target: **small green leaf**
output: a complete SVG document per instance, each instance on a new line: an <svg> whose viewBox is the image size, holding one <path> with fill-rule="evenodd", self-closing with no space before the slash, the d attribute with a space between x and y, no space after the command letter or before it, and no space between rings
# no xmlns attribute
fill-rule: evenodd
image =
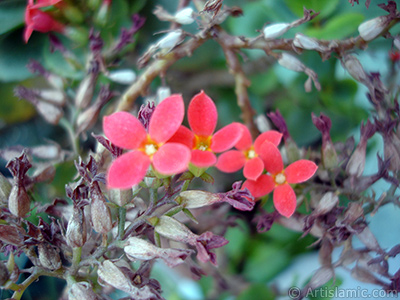
<svg viewBox="0 0 400 300"><path fill-rule="evenodd" d="M207 173L203 173L200 177L200 179L204 180L203 181L207 183L214 184L214 179L211 175Z"/></svg>
<svg viewBox="0 0 400 300"><path fill-rule="evenodd" d="M185 208L182 209L182 210L186 215L187 216L194 222L197 224L198 224L198 221L197 220L189 210Z"/></svg>

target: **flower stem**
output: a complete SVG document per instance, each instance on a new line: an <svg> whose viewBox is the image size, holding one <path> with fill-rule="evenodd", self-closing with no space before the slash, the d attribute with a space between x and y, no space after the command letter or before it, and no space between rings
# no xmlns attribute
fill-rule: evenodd
<svg viewBox="0 0 400 300"><path fill-rule="evenodd" d="M81 260L82 248L83 247L74 247L73 250L73 256L71 270L71 274L75 274L78 268L78 266Z"/></svg>
<svg viewBox="0 0 400 300"><path fill-rule="evenodd" d="M75 154L79 154L79 140L76 136L72 126L70 122L66 119L65 118L61 118L59 122L59 123L67 132L71 141L72 147L73 147L73 151Z"/></svg>
<svg viewBox="0 0 400 300"><path fill-rule="evenodd" d="M118 211L119 215L118 224L118 239L121 240L123 239L125 230L126 212L126 208L124 207L119 207Z"/></svg>

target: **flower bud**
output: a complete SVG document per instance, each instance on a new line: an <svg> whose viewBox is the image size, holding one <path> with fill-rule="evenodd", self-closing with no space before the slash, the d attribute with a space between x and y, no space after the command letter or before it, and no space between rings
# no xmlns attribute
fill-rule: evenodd
<svg viewBox="0 0 400 300"><path fill-rule="evenodd" d="M180 196L182 200L181 205L188 209L198 208L206 206L211 205L220 201L220 199L217 194L215 194L208 192L200 190L192 190L188 191L184 191L180 193Z"/></svg>
<svg viewBox="0 0 400 300"><path fill-rule="evenodd" d="M284 52L280 54L282 55L281 56L278 60L278 63L282 66L290 70L292 70L298 72L303 72L306 68L302 62L292 55L291 55Z"/></svg>
<svg viewBox="0 0 400 300"><path fill-rule="evenodd" d="M41 90L37 90L37 95L45 101L55 105L62 106L66 103L66 95L62 92L60 90L52 89L43 89Z"/></svg>
<svg viewBox="0 0 400 300"><path fill-rule="evenodd" d="M368 81L368 77L365 72L361 64L357 58L352 55L345 55L343 59L342 64L345 69L346 69L353 78L362 83L366 83L370 81Z"/></svg>
<svg viewBox="0 0 400 300"><path fill-rule="evenodd" d="M106 203L105 198L100 189L96 181L90 188L90 194L91 206L90 204L91 212L91 218L94 230L99 233L108 233L112 228L112 223L110 210Z"/></svg>
<svg viewBox="0 0 400 300"><path fill-rule="evenodd" d="M112 71L107 74L107 77L111 80L117 83L125 85L129 85L133 83L136 79L136 73L132 70L128 69L124 69L122 70L118 70Z"/></svg>
<svg viewBox="0 0 400 300"><path fill-rule="evenodd" d="M8 205L10 212L14 215L18 217L25 217L25 216L30 210L30 199L24 187L22 186L16 185L12 188L8 201Z"/></svg>
<svg viewBox="0 0 400 300"><path fill-rule="evenodd" d="M316 117L312 112L312 121L317 128L322 134L322 158L325 168L329 169L336 168L338 159L337 158L337 154L333 144L330 136L331 122L330 118L322 113L321 112L320 117Z"/></svg>
<svg viewBox="0 0 400 300"><path fill-rule="evenodd" d="M306 36L300 33L297 33L293 41L293 45L299 48L308 50L312 50L323 51L325 50L323 46L321 45L317 39Z"/></svg>
<svg viewBox="0 0 400 300"><path fill-rule="evenodd" d="M194 233L189 230L186 226L171 217L166 216L162 216L158 218L158 222L154 227L156 232L161 235L169 239L186 243L191 243L193 240Z"/></svg>
<svg viewBox="0 0 400 300"><path fill-rule="evenodd" d="M194 13L192 8L188 7L186 7L177 12L174 17L174 21L177 23L185 25L186 24L190 24L194 22L193 13Z"/></svg>
<svg viewBox="0 0 400 300"><path fill-rule="evenodd" d="M42 243L38 245L38 250L39 260L42 266L50 270L57 270L62 267L61 266L61 261L59 253L56 249L53 248L53 246L46 243Z"/></svg>
<svg viewBox="0 0 400 300"><path fill-rule="evenodd" d="M363 40L368 41L372 40L377 37L382 33L392 20L392 16L386 15L388 16L381 16L367 21L359 25L358 30L360 35Z"/></svg>
<svg viewBox="0 0 400 300"><path fill-rule="evenodd" d="M129 203L133 200L133 194L132 189L125 190L117 189L110 189L109 192L110 197L109 200L114 203L121 207L122 207ZM138 188L136 185L134 188Z"/></svg>
<svg viewBox="0 0 400 300"><path fill-rule="evenodd" d="M168 49L172 49L173 48L180 43L183 39L182 35L183 33L184 32L180 29L178 29L168 33L167 35L158 41L156 45L157 45L158 48Z"/></svg>
<svg viewBox="0 0 400 300"><path fill-rule="evenodd" d="M87 237L87 231L86 220L84 212L82 208L77 206L74 206L72 217L69 219L66 235L67 242L70 247L82 247L86 243Z"/></svg>
<svg viewBox="0 0 400 300"><path fill-rule="evenodd" d="M115 288L123 291L129 294L138 300L143 300L152 299L154 295L152 293L147 285L140 289L132 285L131 280L127 278L121 270L113 263L109 260L106 260L100 264L97 271L98 276L101 280Z"/></svg>
<svg viewBox="0 0 400 300"><path fill-rule="evenodd" d="M338 195L332 192L326 192L319 201L315 209L314 213L318 215L320 215L325 214L329 212L339 203L339 200Z"/></svg>
<svg viewBox="0 0 400 300"><path fill-rule="evenodd" d="M128 238L128 245L124 247L125 253L129 259L133 261L138 260L149 260L159 258L163 259L168 266L173 268L182 263L183 263L187 256L191 254L192 251L188 250L174 249L168 249L160 248L142 239L134 237Z"/></svg>
<svg viewBox="0 0 400 300"><path fill-rule="evenodd" d="M263 34L265 39L273 39L278 37L282 35L288 31L291 27L290 23L276 23L278 24L274 24L266 26L263 30Z"/></svg>
<svg viewBox="0 0 400 300"><path fill-rule="evenodd" d="M270 124L267 119L265 115L261 114L255 117L255 121L254 119L257 129L261 132L265 132L272 129Z"/></svg>
<svg viewBox="0 0 400 300"><path fill-rule="evenodd" d="M7 203L8 201L9 196L11 192L12 186L11 184L6 177L5 178L1 172L0 173L0 203Z"/></svg>
<svg viewBox="0 0 400 300"><path fill-rule="evenodd" d="M5 244L10 244L16 246L22 246L24 241L24 232L22 228L14 226L8 225L0 225L0 241L1 241Z"/></svg>
<svg viewBox="0 0 400 300"><path fill-rule="evenodd" d="M78 88L77 93L75 99L75 105L79 108L84 108L88 107L92 99L98 75L98 69L95 73L95 71L89 73L81 82Z"/></svg>
<svg viewBox="0 0 400 300"><path fill-rule="evenodd" d="M157 103L159 104L165 99L171 96L171 89L169 87L161 86L157 89L157 97L156 95Z"/></svg>
<svg viewBox="0 0 400 300"><path fill-rule="evenodd" d="M82 299L89 300L98 300L100 299L98 295L93 292L93 288L91 286L88 282L75 282L77 283L73 283L68 292L68 300L84 300Z"/></svg>

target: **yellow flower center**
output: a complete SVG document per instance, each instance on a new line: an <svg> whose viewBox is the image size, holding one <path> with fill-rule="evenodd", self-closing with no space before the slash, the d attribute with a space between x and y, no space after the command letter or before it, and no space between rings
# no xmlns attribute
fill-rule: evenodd
<svg viewBox="0 0 400 300"><path fill-rule="evenodd" d="M210 147L211 145L211 140L212 136L197 136L196 134L195 139L195 144L194 149L197 149L203 151L211 151Z"/></svg>
<svg viewBox="0 0 400 300"><path fill-rule="evenodd" d="M245 154L245 155L247 158L248 159L252 159L258 156L257 155L257 154L253 148L252 146L249 151L248 149L248 151Z"/></svg>
<svg viewBox="0 0 400 300"><path fill-rule="evenodd" d="M148 135L146 140L142 143L141 147L139 147L139 150L143 152L148 156L151 158L152 158L154 154L158 151L159 147L161 147L162 144L157 144L154 140L153 141L149 135Z"/></svg>
<svg viewBox="0 0 400 300"><path fill-rule="evenodd" d="M283 173L279 173L275 175L274 178L276 184L281 185L285 183L286 181L286 177Z"/></svg>

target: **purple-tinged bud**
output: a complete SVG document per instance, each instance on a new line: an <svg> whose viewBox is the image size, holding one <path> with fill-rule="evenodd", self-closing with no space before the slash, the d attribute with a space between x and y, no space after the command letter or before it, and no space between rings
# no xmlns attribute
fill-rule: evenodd
<svg viewBox="0 0 400 300"><path fill-rule="evenodd" d="M0 286L4 286L4 285L10 278L10 276L9 271L7 267L2 260L1 262L0 260Z"/></svg>
<svg viewBox="0 0 400 300"><path fill-rule="evenodd" d="M48 122L52 124L57 125L59 121L63 115L62 109L57 105L52 104L48 102L43 101L39 97L35 91L26 88L22 86L17 86L14 90L15 95L20 98L22 98L28 101L34 105L41 116Z"/></svg>
<svg viewBox="0 0 400 300"><path fill-rule="evenodd" d="M300 158L300 152L297 146L297 145L290 135L285 119L284 119L279 110L276 110L276 113L272 112L266 115L268 115L268 116L277 128L279 132L283 133L284 144L285 142L285 148L289 162L293 162L299 160Z"/></svg>
<svg viewBox="0 0 400 300"><path fill-rule="evenodd" d="M92 133L92 136L106 149L110 152L113 158L114 159L115 159L121 155L122 155L123 151L123 149L116 146L109 141L109 140L102 136L98 135L96 135Z"/></svg>
<svg viewBox="0 0 400 300"><path fill-rule="evenodd" d="M94 230L99 233L107 234L112 228L112 222L110 210L106 203L105 197L101 191L99 186L97 182L94 182L90 188L90 194L91 206L90 204L91 212L91 218Z"/></svg>
<svg viewBox="0 0 400 300"><path fill-rule="evenodd" d="M385 16L380 16L376 18L367 21L359 25L358 30L360 35L362 39L366 41L370 41L374 39L384 32L384 31L393 19L393 17L389 15Z"/></svg>
<svg viewBox="0 0 400 300"><path fill-rule="evenodd" d="M22 218L26 216L26 214L30 212L30 199L24 187L22 186L15 185L12 189L8 200L8 207L11 213L16 216Z"/></svg>
<svg viewBox="0 0 400 300"><path fill-rule="evenodd" d="M11 192L12 186L11 184L5 176L0 172L0 203L7 203L8 201L9 196Z"/></svg>
<svg viewBox="0 0 400 300"><path fill-rule="evenodd" d="M332 192L326 192L319 201L313 213L317 215L321 215L325 214L329 212L339 203L339 199L338 195Z"/></svg>
<svg viewBox="0 0 400 300"><path fill-rule="evenodd" d="M98 268L97 272L99 279L115 288L125 292L134 297L134 299L141 300L153 299L154 295L147 285L141 288L140 289L132 285L131 280L127 278L123 272L113 263L109 260L106 260L100 264Z"/></svg>
<svg viewBox="0 0 400 300"><path fill-rule="evenodd" d="M127 241L128 245L124 247L124 251L128 258L133 261L140 260L150 260L158 258L161 258L168 266L173 268L182 263L192 252L191 250L175 249L169 249L161 248L157 247L151 243L139 238L134 237L130 237Z"/></svg>
<svg viewBox="0 0 400 300"><path fill-rule="evenodd" d="M0 241L1 241L5 244L10 244L18 247L23 245L24 241L24 237L25 233L23 229L22 228L10 225L0 225Z"/></svg>
<svg viewBox="0 0 400 300"><path fill-rule="evenodd" d="M127 69L123 69L119 70L111 71L105 76L114 82L125 85L129 85L133 83L136 79L136 74L133 70Z"/></svg>
<svg viewBox="0 0 400 300"><path fill-rule="evenodd" d="M275 24L269 25L263 28L263 35L265 39L274 39L282 35L288 31L291 27L291 24L289 23L279 23Z"/></svg>
<svg viewBox="0 0 400 300"><path fill-rule="evenodd" d="M366 154L367 141L373 136L377 128L368 120L366 125L362 124L360 129L361 133L360 141L351 157L350 158L346 166L346 172L352 176L361 177L364 170Z"/></svg>
<svg viewBox="0 0 400 300"><path fill-rule="evenodd" d="M52 73L48 71L38 62L34 60L29 60L31 61L27 64L27 68L33 73L37 73L44 77L48 82L48 83L56 89L62 90L64 87L64 83L62 77L59 76Z"/></svg>
<svg viewBox="0 0 400 300"><path fill-rule="evenodd" d="M100 300L100 298L95 292L94 294L93 287L87 282L77 282L72 284L68 291L68 300Z"/></svg>
<svg viewBox="0 0 400 300"><path fill-rule="evenodd" d="M82 247L86 243L87 239L87 229L86 220L83 208L78 205L74 205L73 213L68 223L66 234L66 239L69 246L73 248Z"/></svg>
<svg viewBox="0 0 400 300"><path fill-rule="evenodd" d="M357 58L355 56L351 55L345 55L341 61L342 66L346 69L353 78L362 83L367 84L369 83L368 77L361 64Z"/></svg>
<svg viewBox="0 0 400 300"><path fill-rule="evenodd" d="M280 54L282 55L281 56L278 60L278 63L282 66L290 70L292 70L298 72L304 72L306 69L305 65L299 60L294 56L284 52Z"/></svg>
<svg viewBox="0 0 400 300"><path fill-rule="evenodd" d="M82 80L78 88L75 99L75 105L79 108L87 108L92 100L99 72L99 62L93 59L90 63L91 65L88 72L87 76Z"/></svg>
<svg viewBox="0 0 400 300"><path fill-rule="evenodd" d="M59 252L51 245L46 243L42 243L38 245L38 252L39 260L41 264L43 267L53 271L54 270L58 270L62 266L60 257Z"/></svg>
<svg viewBox="0 0 400 300"><path fill-rule="evenodd" d="M337 154L333 144L330 136L331 122L330 118L322 113L321 112L320 117L316 117L312 112L312 121L317 128L322 134L322 160L325 168L330 169L337 167Z"/></svg>
<svg viewBox="0 0 400 300"><path fill-rule="evenodd" d="M144 25L146 19L135 13L132 17L132 23L133 23L132 27L128 29L124 28L121 31L121 33L118 41L112 50L112 53L115 54L119 53L123 48L129 44L133 43L134 39L133 38L134 34Z"/></svg>
<svg viewBox="0 0 400 300"><path fill-rule="evenodd" d="M299 48L309 50L314 50L322 52L326 50L326 49L327 48L320 44L319 40L317 39L306 36L304 34L298 33L297 33L293 41L293 45Z"/></svg>
<svg viewBox="0 0 400 300"><path fill-rule="evenodd" d="M81 113L79 115L76 122L77 128L77 134L87 130L91 129L96 123L101 110L104 106L114 95L109 89L108 86L102 86L100 90L99 94L95 102L91 106Z"/></svg>
<svg viewBox="0 0 400 300"><path fill-rule="evenodd" d="M174 21L177 23L184 25L190 24L194 22L194 12L192 8L188 7L187 7L180 10L174 15L173 20Z"/></svg>
<svg viewBox="0 0 400 300"><path fill-rule="evenodd" d="M224 246L229 242L221 236L215 235L211 232L205 232L199 236L190 231L186 226L177 221L173 218L166 216L161 216L157 221L154 228L156 232L165 237L176 241L186 243L196 247L198 253L197 257L200 261L205 262L209 261L215 265L217 264L215 254L209 251L212 249Z"/></svg>
<svg viewBox="0 0 400 300"><path fill-rule="evenodd" d="M138 119L147 131L148 131L148 129L151 117L155 109L155 105L154 102L147 102L146 104L142 104L138 113Z"/></svg>
<svg viewBox="0 0 400 300"><path fill-rule="evenodd" d="M198 208L210 205L217 203L226 202L234 207L239 210L246 211L252 210L255 204L254 198L247 189L241 191L241 180L233 184L233 189L226 193L220 193L214 194L209 192L198 190L184 191L179 194L182 200L182 204L186 209Z"/></svg>

